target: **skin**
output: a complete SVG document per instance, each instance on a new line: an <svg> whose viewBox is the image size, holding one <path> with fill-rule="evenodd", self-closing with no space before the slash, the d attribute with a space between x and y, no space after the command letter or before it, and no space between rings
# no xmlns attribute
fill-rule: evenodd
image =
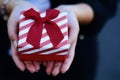
<svg viewBox="0 0 120 80"><path fill-rule="evenodd" d="M6 8L9 15L10 15L8 21L8 33L11 43L12 56L13 60L18 68L22 71L24 71L26 69L32 73L37 72L40 70L40 66L41 64L45 66L46 68L46 72L48 75L52 74L53 76L57 76L60 72L63 73L64 73L69 70L70 67L74 58L75 52L75 48L77 41L78 34L80 29L79 28L79 23L83 24L87 24L91 22L94 16L94 14L92 8L88 5L84 3L72 5L61 5L56 8L57 9L61 11L61 12L64 11L68 12L68 26L70 31L69 32L69 42L71 45L71 46L68 52L68 56L65 60L64 62L39 62L33 61L35 62L29 61L20 61L18 56L17 53L16 45L17 39L17 31L16 26L17 28L18 24L20 13L22 10L26 10L31 8L35 8L33 9L38 10L35 6L26 1L20 0L11 0L7 3ZM2 2L3 4L3 0L0 1L0 6Z"/></svg>

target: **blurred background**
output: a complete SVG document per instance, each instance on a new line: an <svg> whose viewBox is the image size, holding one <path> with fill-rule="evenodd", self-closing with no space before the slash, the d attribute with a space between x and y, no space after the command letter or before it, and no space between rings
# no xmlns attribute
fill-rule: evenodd
<svg viewBox="0 0 120 80"><path fill-rule="evenodd" d="M115 16L107 21L107 23L106 23L98 36L98 41L99 45L98 50L99 54L98 55L99 58L98 61L99 59L98 64L97 73L95 79L96 80L120 80L120 0L117 7L117 10Z"/></svg>

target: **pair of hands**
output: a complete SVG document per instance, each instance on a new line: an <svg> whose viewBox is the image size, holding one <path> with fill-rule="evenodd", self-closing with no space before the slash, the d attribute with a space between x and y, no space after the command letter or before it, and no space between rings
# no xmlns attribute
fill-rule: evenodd
<svg viewBox="0 0 120 80"><path fill-rule="evenodd" d="M46 72L48 75L52 74L54 76L58 75L61 71L61 73L65 73L70 67L70 65L71 65L74 58L75 52L75 48L77 40L77 38L79 30L79 26L78 21L75 14L70 10L70 8L71 6L66 5L62 5L56 8L57 9L61 11L65 11L68 12L68 18L69 34L69 42L71 45L71 46L68 52L68 56L65 60L64 62L53 62L55 61L48 62L44 62L28 61L21 61L18 56L17 51L17 47L16 49L17 43L16 44L17 40L17 30L18 24L20 13L21 11L26 10L32 8L36 9L37 11L38 9L36 7L31 4L25 5L27 4L18 4L20 5L16 5L12 10L8 21L8 33L11 43L11 47L12 53L11 55L17 67L22 71L24 71L26 69L30 71L31 73L38 72L40 69L40 65L43 64L46 68Z"/></svg>

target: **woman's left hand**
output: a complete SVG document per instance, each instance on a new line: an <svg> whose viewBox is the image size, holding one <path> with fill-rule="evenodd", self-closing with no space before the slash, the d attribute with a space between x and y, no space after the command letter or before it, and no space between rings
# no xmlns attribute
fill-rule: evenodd
<svg viewBox="0 0 120 80"><path fill-rule="evenodd" d="M75 49L77 41L77 39L79 31L79 26L77 18L74 12L72 10L71 12L71 7L73 6L67 5L62 5L56 8L56 9L60 10L62 12L67 12L68 16L67 14L68 21L69 33L69 42L71 45L71 46L68 52L68 55L64 62L45 62L44 64L46 67L46 71L48 75L52 74L53 76L57 76L60 72L63 73L65 73L70 67L74 58L75 53Z"/></svg>

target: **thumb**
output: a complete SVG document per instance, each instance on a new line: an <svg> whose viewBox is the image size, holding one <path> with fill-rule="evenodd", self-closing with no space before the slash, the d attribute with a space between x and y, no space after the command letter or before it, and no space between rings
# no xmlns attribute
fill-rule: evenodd
<svg viewBox="0 0 120 80"><path fill-rule="evenodd" d="M14 18L16 17L11 14L10 18L9 18L7 26L8 26L8 35L11 42L11 48L12 52L11 57L12 55L13 60L18 68L22 71L26 70L25 69L25 66L23 62L19 60L19 58L17 54L17 48L16 50L17 44L17 30L18 22L17 18Z"/></svg>
<svg viewBox="0 0 120 80"><path fill-rule="evenodd" d="M8 29L8 35L10 40L13 41L17 41L17 32L18 20L19 19L15 18L14 14L11 13L11 15L8 21L8 25L7 23Z"/></svg>
<svg viewBox="0 0 120 80"><path fill-rule="evenodd" d="M69 33L69 43L71 43L75 42L78 36L79 30L79 26L78 21L74 13L73 12L69 12L68 15L68 19Z"/></svg>

